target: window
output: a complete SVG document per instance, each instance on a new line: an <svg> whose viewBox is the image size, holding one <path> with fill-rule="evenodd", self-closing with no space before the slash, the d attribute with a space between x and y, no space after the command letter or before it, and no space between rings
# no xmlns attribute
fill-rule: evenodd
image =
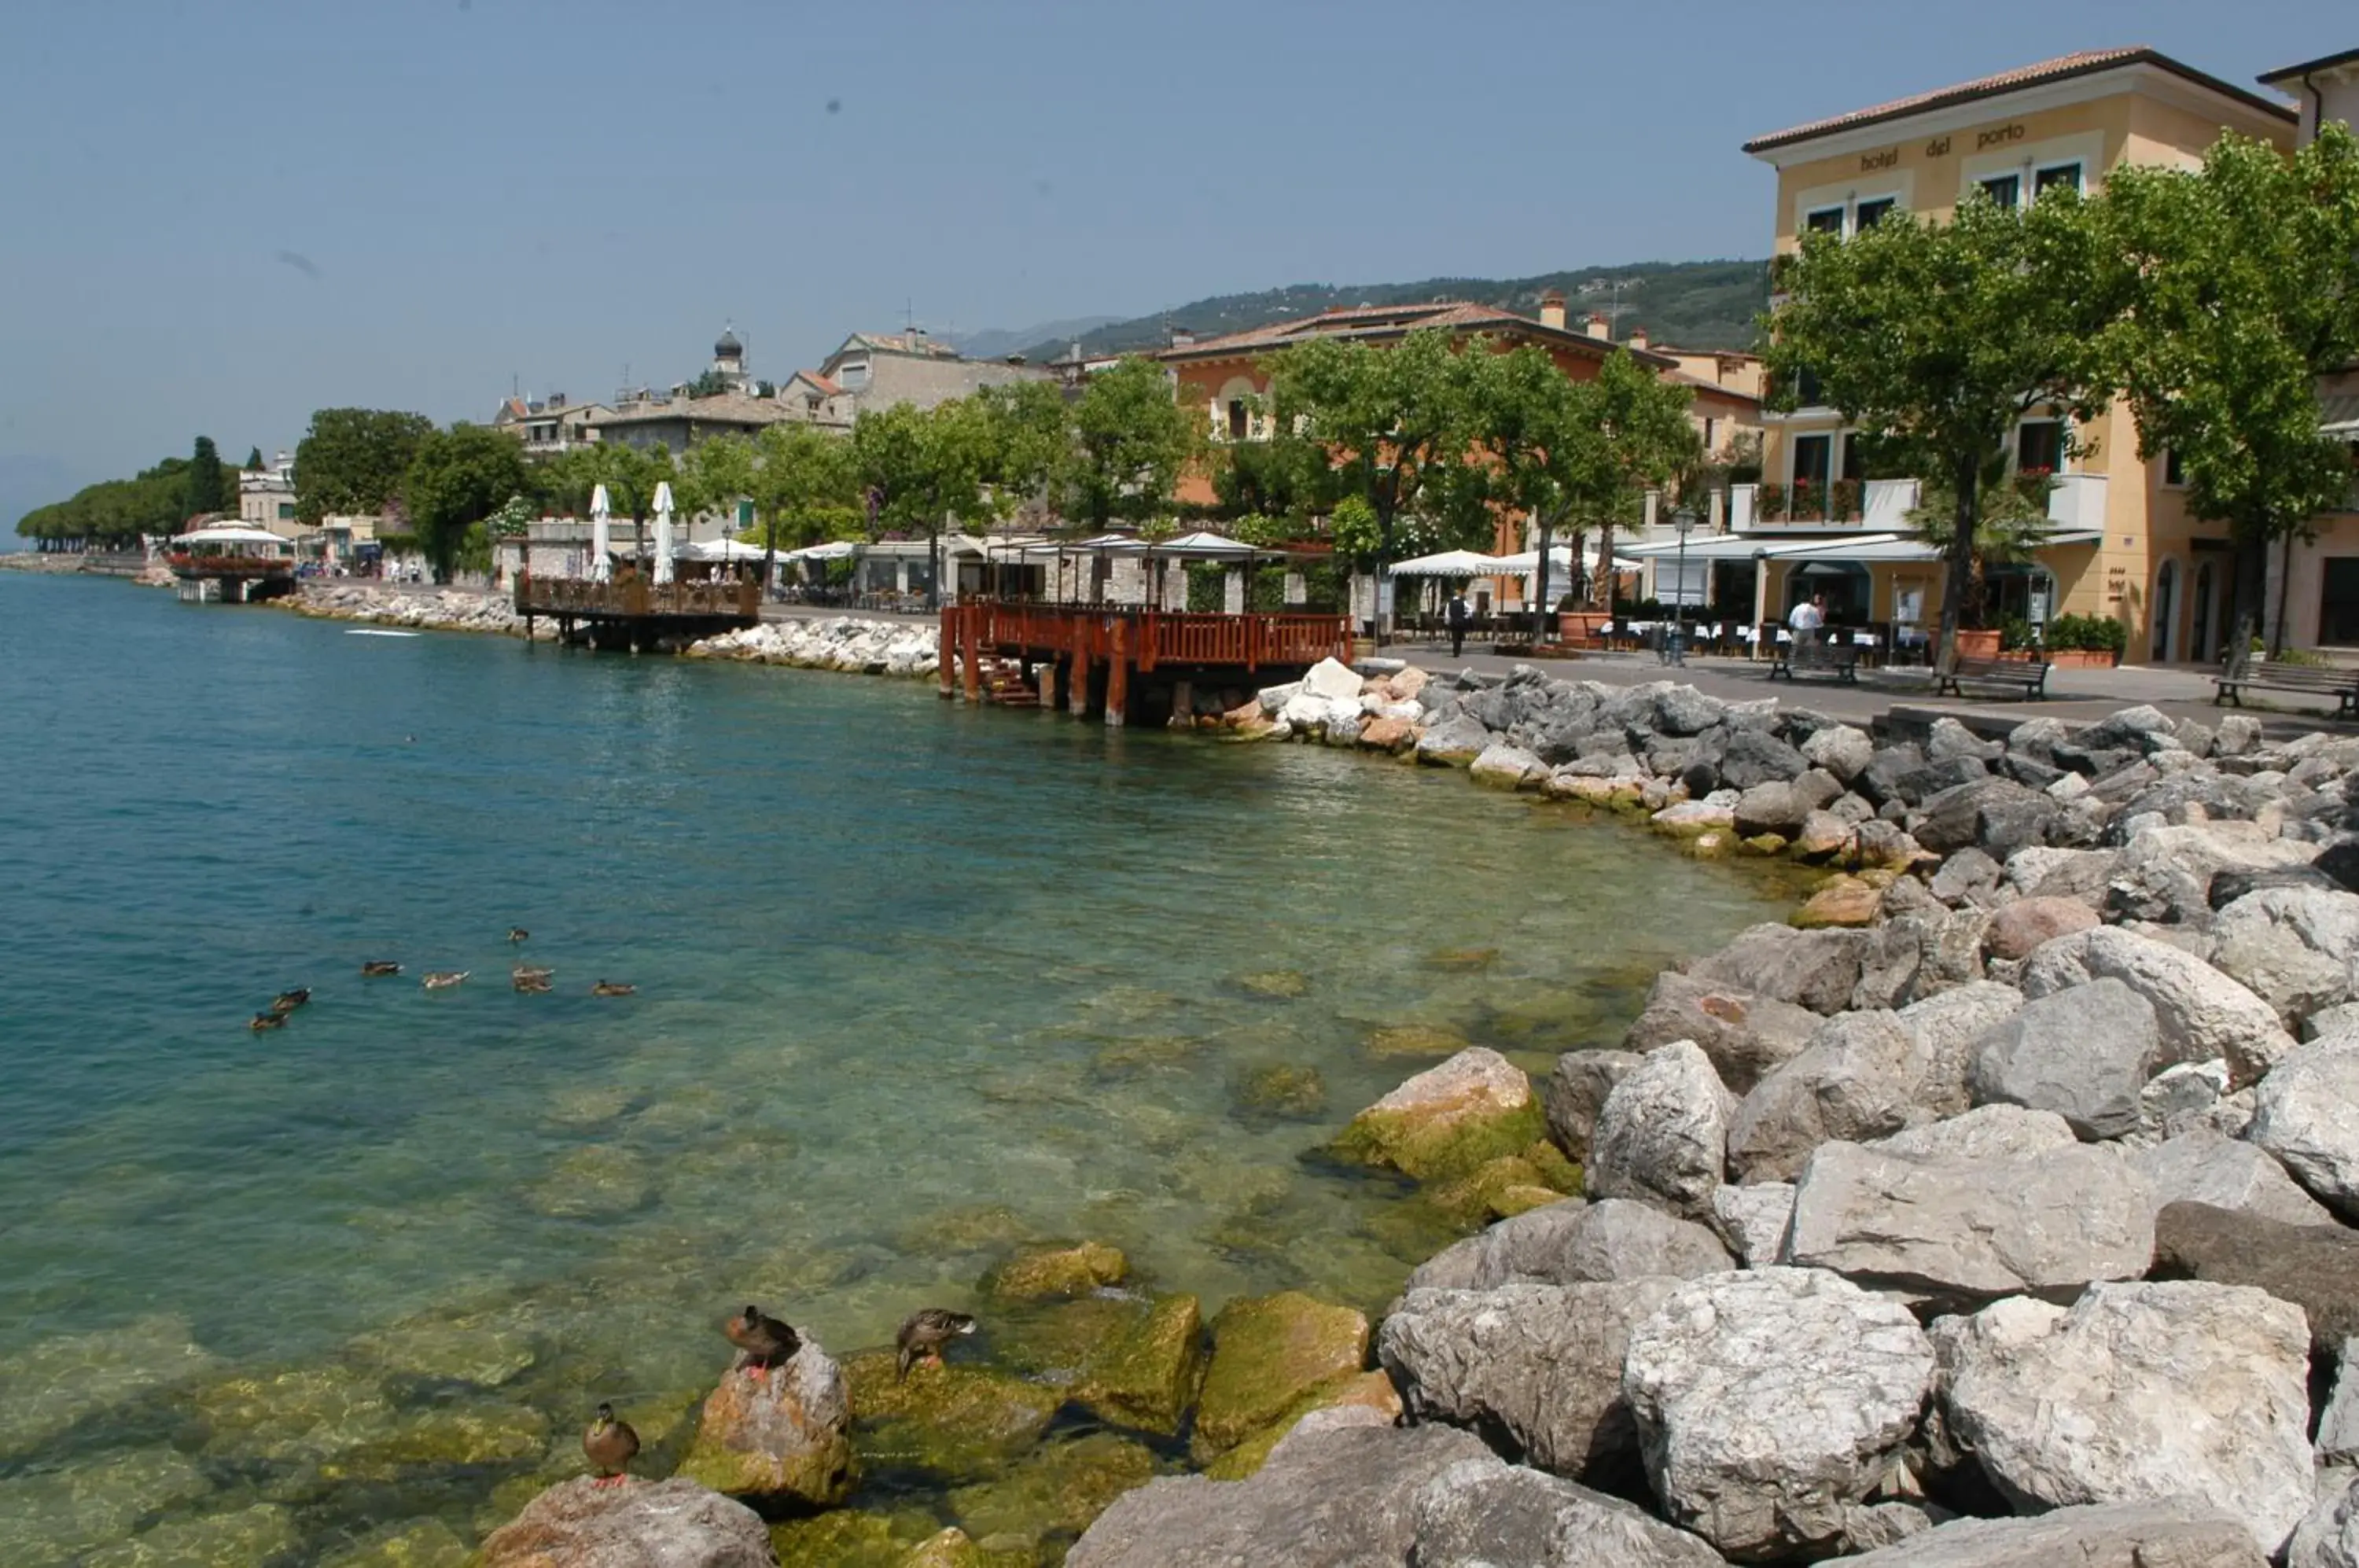
<svg viewBox="0 0 2359 1568"><path fill-rule="evenodd" d="M1842 437L1843 455L1841 477L1844 481L1857 483L1863 479L1862 457L1857 432L1847 432Z"/></svg>
<svg viewBox="0 0 2359 1568"><path fill-rule="evenodd" d="M2082 168L2078 160L2038 168L2033 173L2033 195L2035 201L2052 190L2068 189L2078 194L2082 191Z"/></svg>
<svg viewBox="0 0 2359 1568"><path fill-rule="evenodd" d="M1244 399L1231 399L1226 406L1227 436L1231 441L1241 441L1248 439L1250 423L1247 407Z"/></svg>
<svg viewBox="0 0 2359 1568"><path fill-rule="evenodd" d="M1887 197L1859 202L1854 210L1854 233L1863 233L1875 226L1896 208L1897 199Z"/></svg>
<svg viewBox="0 0 2359 1568"><path fill-rule="evenodd" d="M2018 426L2017 442L2017 466L2019 473L2057 473L2062 468L2062 424L2056 419L2026 419Z"/></svg>
<svg viewBox="0 0 2359 1568"><path fill-rule="evenodd" d="M1979 187L2000 207L2011 210L2020 205L2022 180L2019 174L2011 173L1978 180Z"/></svg>
<svg viewBox="0 0 2359 1568"><path fill-rule="evenodd" d="M296 506L290 503L281 502L277 505L277 517L282 521L291 521L296 516Z"/></svg>
<svg viewBox="0 0 2359 1568"><path fill-rule="evenodd" d="M2321 562L2323 570L2318 639L2321 644L2334 646L2359 645L2359 557L2329 557Z"/></svg>
<svg viewBox="0 0 2359 1568"><path fill-rule="evenodd" d="M1806 215L1804 223L1805 231L1812 233L1830 233L1839 236L1844 233L1846 213L1844 207L1836 206L1811 211Z"/></svg>
<svg viewBox="0 0 2359 1568"><path fill-rule="evenodd" d="M1798 492L1808 488L1821 495L1832 474L1832 467L1833 437L1830 434L1809 434L1796 437L1793 448L1793 486Z"/></svg>
<svg viewBox="0 0 2359 1568"><path fill-rule="evenodd" d="M2179 453L2174 450L2166 450L2163 455L2163 474L2162 483L2169 487L2182 487L2185 483L2183 465Z"/></svg>

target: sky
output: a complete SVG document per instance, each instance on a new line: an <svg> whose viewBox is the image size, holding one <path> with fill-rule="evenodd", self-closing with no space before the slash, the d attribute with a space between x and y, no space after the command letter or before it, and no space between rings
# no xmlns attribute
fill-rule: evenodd
<svg viewBox="0 0 2359 1568"><path fill-rule="evenodd" d="M1738 149L1748 136L2080 49L2147 43L2227 81L2359 45L2359 12L2343 0L1975 0L1971 6L1496 2L1170 5L1147 0L622 4L601 0L377 0L374 3L13 0L0 92L0 530L26 507L155 462L208 433L230 459L295 446L314 408L355 404L486 420L510 389L584 398L695 376L723 323L734 323L758 377L815 364L851 330L1015 328L1073 316L1144 314L1215 293L1767 254L1775 176Z"/></svg>

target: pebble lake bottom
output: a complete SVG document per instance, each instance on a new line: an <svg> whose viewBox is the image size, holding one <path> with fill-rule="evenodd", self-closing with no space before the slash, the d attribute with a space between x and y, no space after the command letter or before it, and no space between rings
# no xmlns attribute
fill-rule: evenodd
<svg viewBox="0 0 2359 1568"><path fill-rule="evenodd" d="M915 1305L971 1305L977 1277L1023 1238L1086 1238L1121 1247L1146 1284L1204 1301L1296 1288L1375 1312L1445 1235L1410 1223L1400 1186L1317 1158L1352 1114L1437 1058L1377 1050L1378 1029L1453 1029L1543 1075L1556 1051L1614 1040L1659 968L1792 907L1793 887L1765 869L1698 864L1641 833L1421 770L1315 748L1238 746L941 702L928 684L571 651L471 636L373 637L273 611L193 605L120 583L0 575L0 1561L323 1563L404 1527L471 1545L545 1482L582 1471L577 1435L599 1399L638 1413L654 1454L728 1362L719 1320L753 1300L842 1353L883 1344ZM250 1031L252 1013L296 985L313 993L285 1029ZM555 968L549 995L510 989L516 961ZM950 1492L892 1499L957 1523ZM464 985L429 993L426 970L470 970ZM363 980L367 959L398 959L401 977ZM635 996L593 998L597 979L635 982Z"/></svg>

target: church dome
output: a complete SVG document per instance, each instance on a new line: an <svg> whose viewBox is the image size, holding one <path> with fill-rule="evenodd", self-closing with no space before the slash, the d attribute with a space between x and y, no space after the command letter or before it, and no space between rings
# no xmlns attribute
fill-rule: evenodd
<svg viewBox="0 0 2359 1568"><path fill-rule="evenodd" d="M715 359L731 359L741 358L743 354L743 344L732 330L724 327L724 331L715 343L713 352Z"/></svg>

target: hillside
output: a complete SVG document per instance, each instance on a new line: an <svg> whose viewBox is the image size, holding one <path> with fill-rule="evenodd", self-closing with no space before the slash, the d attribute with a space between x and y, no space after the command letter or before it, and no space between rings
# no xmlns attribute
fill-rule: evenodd
<svg viewBox="0 0 2359 1568"><path fill-rule="evenodd" d="M1200 299L1169 310L1099 326L1077 335L1086 352L1159 349L1171 325L1184 326L1203 338L1316 313L1334 306L1388 305L1444 298L1467 299L1537 317L1540 295L1552 287L1564 291L1575 323L1593 310L1615 315L1617 339L1643 327L1656 343L1694 348L1748 347L1756 341L1755 317L1767 307L1767 264L1760 260L1641 264L1575 269L1516 279L1440 278L1408 283L1335 286L1310 284ZM1060 357L1071 349L1074 334L1044 340L1022 351L1035 362Z"/></svg>

